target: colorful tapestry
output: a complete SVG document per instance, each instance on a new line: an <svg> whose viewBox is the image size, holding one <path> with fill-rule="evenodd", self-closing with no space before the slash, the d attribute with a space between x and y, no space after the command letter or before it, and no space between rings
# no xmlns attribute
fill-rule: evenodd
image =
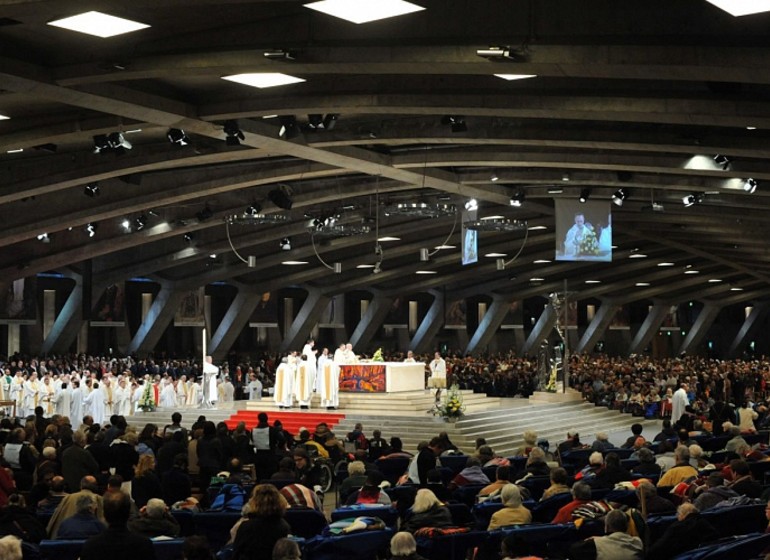
<svg viewBox="0 0 770 560"><path fill-rule="evenodd" d="M386 388L386 365L359 364L353 365L340 365L339 387L340 391L347 392L385 392Z"/></svg>

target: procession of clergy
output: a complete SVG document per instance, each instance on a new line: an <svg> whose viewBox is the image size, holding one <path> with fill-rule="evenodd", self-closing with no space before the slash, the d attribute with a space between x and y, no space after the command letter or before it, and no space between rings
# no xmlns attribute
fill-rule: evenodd
<svg viewBox="0 0 770 560"><path fill-rule="evenodd" d="M167 377L145 375L139 379L134 379L129 372L118 375L106 372L99 381L94 373L87 371L58 375L43 374L40 378L35 370L27 375L20 371L11 376L11 369L5 369L0 380L0 401L15 403L16 415L23 417L33 415L36 407L41 407L46 418L56 414L81 420L85 415L90 415L96 423L102 423L114 414L126 416L134 414L140 407L140 402L147 392L155 407L172 408L199 406L203 402L204 392L199 381L195 379L188 380L184 374L177 380ZM234 401L235 389L228 375L223 378L213 375L211 379L210 400L223 402ZM252 374L246 389L251 400L261 398L262 383ZM12 407L4 405L6 415L10 415Z"/></svg>
<svg viewBox="0 0 770 560"><path fill-rule="evenodd" d="M339 406L339 365L356 364L358 359L354 352L350 343L340 345L330 357L328 348L324 348L320 356L316 359L317 352L314 348L314 342L311 338L304 346L301 353L293 352L283 360L276 371L274 398L276 404L282 409L291 408L296 400L301 409L309 409L314 391L320 394L322 407L333 410Z"/></svg>

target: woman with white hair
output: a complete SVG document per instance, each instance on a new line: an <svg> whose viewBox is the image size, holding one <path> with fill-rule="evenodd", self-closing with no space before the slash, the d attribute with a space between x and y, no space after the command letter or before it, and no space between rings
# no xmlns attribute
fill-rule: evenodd
<svg viewBox="0 0 770 560"><path fill-rule="evenodd" d="M504 507L492 515L488 528L490 531L501 527L531 523L532 519L532 515L530 511L522 505L520 489L514 484L507 484L501 491L501 497Z"/></svg>
<svg viewBox="0 0 770 560"><path fill-rule="evenodd" d="M528 457L531 450L537 446L537 433L532 430L527 430L523 433L524 445L516 452L516 456L521 456Z"/></svg>
<svg viewBox="0 0 770 560"><path fill-rule="evenodd" d="M580 471L575 476L575 481L580 481L578 480L586 481L593 478L601 471L604 466L604 458L601 452L595 450L589 457L589 463Z"/></svg>
<svg viewBox="0 0 770 560"><path fill-rule="evenodd" d="M605 432L598 432L596 435L596 440L592 444L591 449L602 453L614 447L612 443L608 439L608 434Z"/></svg>
<svg viewBox="0 0 770 560"><path fill-rule="evenodd" d="M449 508L441 502L430 489L418 489L412 509L412 514L406 521L402 527L403 530L412 533L423 527L444 528L453 527L453 522Z"/></svg>
<svg viewBox="0 0 770 560"><path fill-rule="evenodd" d="M400 531L393 536L390 542L390 558L394 560L424 560L424 558L417 554L417 545L413 535L405 531Z"/></svg>
<svg viewBox="0 0 770 560"><path fill-rule="evenodd" d="M7 560L22 560L22 553L21 540L17 537L12 535L8 535L0 538L0 558Z"/></svg>

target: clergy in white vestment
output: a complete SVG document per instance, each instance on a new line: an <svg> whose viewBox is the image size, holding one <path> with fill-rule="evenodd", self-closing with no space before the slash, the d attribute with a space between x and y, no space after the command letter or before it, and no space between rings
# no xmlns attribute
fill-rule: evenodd
<svg viewBox="0 0 770 560"><path fill-rule="evenodd" d="M685 412L685 407L690 403L687 396L688 384L683 383L680 387L674 394L672 400L672 410L671 421L673 425L678 421Z"/></svg>
<svg viewBox="0 0 770 560"><path fill-rule="evenodd" d="M15 401L16 405L16 415L21 416L23 412L23 388L24 380L20 371L16 373L11 382L10 399Z"/></svg>
<svg viewBox="0 0 770 560"><path fill-rule="evenodd" d="M415 363L416 361L412 350L408 350L407 355L407 356L404 361L404 363Z"/></svg>
<svg viewBox="0 0 770 560"><path fill-rule="evenodd" d="M70 417L71 413L71 400L72 389L67 381L63 381L55 392L54 399L54 408L55 414L62 416Z"/></svg>
<svg viewBox="0 0 770 560"><path fill-rule="evenodd" d="M43 416L47 418L53 417L55 404L54 400L55 392L53 383L49 376L46 375L43 379L39 386L40 392L40 397L39 402L43 409Z"/></svg>
<svg viewBox="0 0 770 560"><path fill-rule="evenodd" d="M161 384L163 388L162 388L160 396L160 406L166 408L176 408L177 404L176 391L174 386L170 379L164 379Z"/></svg>
<svg viewBox="0 0 770 560"><path fill-rule="evenodd" d="M176 384L177 404L180 407L185 406L187 402L189 388L187 382L187 378L184 374L177 380Z"/></svg>
<svg viewBox="0 0 770 560"><path fill-rule="evenodd" d="M279 408L291 408L293 404L293 395L294 369L289 363L289 359L285 358L277 368L276 373L274 399Z"/></svg>
<svg viewBox="0 0 770 560"><path fill-rule="evenodd" d="M105 417L105 406L106 396L105 392L99 383L94 382L92 385L92 391L84 400L84 404L88 407L89 413L92 416L94 423L103 424Z"/></svg>
<svg viewBox="0 0 770 560"><path fill-rule="evenodd" d="M112 380L106 377L103 377L101 387L104 394L104 414L105 418L110 418L114 413L114 405L115 401L114 390L114 386Z"/></svg>
<svg viewBox="0 0 770 560"><path fill-rule="evenodd" d="M132 413L136 413L139 409L139 403L141 399L145 389L145 385L149 381L139 379L137 386L133 390L131 398L131 407Z"/></svg>
<svg viewBox="0 0 770 560"><path fill-rule="evenodd" d="M316 345L314 341L311 337L304 346L300 355L304 355L307 362L307 367L311 377L311 392L315 386L317 358L317 351L314 346Z"/></svg>
<svg viewBox="0 0 770 560"><path fill-rule="evenodd" d="M189 387L187 404L197 406L202 402L202 396L201 385L195 378Z"/></svg>
<svg viewBox="0 0 770 560"><path fill-rule="evenodd" d="M447 387L447 368L446 363L439 352L436 352L432 361L430 362L429 367L431 374L428 380L428 387L441 389Z"/></svg>
<svg viewBox="0 0 770 560"><path fill-rule="evenodd" d="M217 379L219 372L219 368L213 364L213 360L211 356L206 356L203 366L203 401L200 406L203 408L210 408L213 402L218 399L217 390Z"/></svg>
<svg viewBox="0 0 770 560"><path fill-rule="evenodd" d="M304 353L300 358L295 370L294 383L294 390L296 398L299 403L301 409L309 409L312 396L312 386L314 379L308 358ZM315 363L314 357L312 362Z"/></svg>
<svg viewBox="0 0 770 560"><path fill-rule="evenodd" d="M22 403L23 416L34 415L34 408L39 405L40 391L40 384L37 378L37 374L33 371L30 375L28 380L24 382L22 392L23 392Z"/></svg>
<svg viewBox="0 0 770 560"><path fill-rule="evenodd" d="M346 346L343 342L335 351L333 357L333 361L338 364L345 364L345 352Z"/></svg>
<svg viewBox="0 0 770 560"><path fill-rule="evenodd" d="M321 406L330 409L336 409L339 405L339 367L344 356L342 352L336 351L334 360L325 359L322 363L319 359L319 365L318 376L320 380L320 386L319 391L321 398Z"/></svg>
<svg viewBox="0 0 770 560"><path fill-rule="evenodd" d="M79 379L74 379L71 381L72 389L70 396L70 418L72 426L79 426L82 422L84 414L83 413L83 393L81 388Z"/></svg>
<svg viewBox="0 0 770 560"><path fill-rule="evenodd" d="M358 358L353 351L352 343L348 343L345 345L345 349L343 353L344 357L344 363L349 365L358 363Z"/></svg>
<svg viewBox="0 0 770 560"><path fill-rule="evenodd" d="M224 382L222 386L222 400L225 402L234 402L234 398L235 388L231 381L229 376L226 376Z"/></svg>
<svg viewBox="0 0 770 560"><path fill-rule="evenodd" d="M114 401L113 408L113 413L117 415L127 416L130 411L130 394L125 377L120 377L117 383L113 390L113 397Z"/></svg>
<svg viewBox="0 0 770 560"><path fill-rule="evenodd" d="M321 376L320 372L322 371L323 365L326 361L331 361L328 348L323 348L323 349L317 360L316 367L316 372L315 381L313 386L313 390L320 393L321 381Z"/></svg>
<svg viewBox="0 0 770 560"><path fill-rule="evenodd" d="M248 385L247 385L249 400L261 400L262 394L263 385L257 377L255 373L251 373Z"/></svg>

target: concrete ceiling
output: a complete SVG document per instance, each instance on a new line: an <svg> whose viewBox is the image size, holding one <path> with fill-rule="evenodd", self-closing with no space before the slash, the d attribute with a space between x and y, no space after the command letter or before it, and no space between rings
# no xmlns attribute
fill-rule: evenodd
<svg viewBox="0 0 770 560"><path fill-rule="evenodd" d="M48 26L47 22L94 8L94 2L0 0L0 113L11 118L0 122L0 274L9 279L50 271L78 271L88 259L97 283L142 276L170 280L189 287L221 281L271 288L296 284L313 285L329 292L374 288L393 294L443 287L461 296L495 292L525 297L547 293L567 282L580 298L605 297L617 301L690 299L699 293L704 300L738 302L760 298L770 283L770 249L765 231L770 197L770 53L770 13L734 18L703 0L624 2L593 0L484 1L422 0L425 11L360 26L306 9L299 1L141 0L97 3L101 11L150 24L148 29L105 40ZM458 249L439 251L428 264L419 262L419 249L448 242L459 247L460 229L452 217L429 220L385 217L382 206L394 202L451 202L460 206L471 196L481 201L481 215L500 214L546 228L531 231L520 257L507 270L497 271L493 257L463 268ZM632 194L621 208L613 207L614 261L606 264L549 262L554 256L554 199L576 199L582 188L590 188L592 200L607 200L621 186ZM332 240L316 248L325 261L343 263L340 276L318 263L307 230L308 219L337 213L348 223L364 222L402 240L385 243L381 275L355 266L375 263L375 233ZM223 219L255 202L289 217L281 226L231 226L232 244L240 254L257 256L257 268L248 268L231 249ZM222 80L221 76L247 72L281 72L305 78L303 83L260 90ZM122 155L93 153L93 135L121 131L134 147ZM481 253L519 251L524 234L481 234ZM512 46L521 58L496 62L476 55L476 50L494 45ZM294 208L285 213L268 201L267 193L282 184L293 192ZM290 140L279 137L280 122L272 115L296 116L303 133ZM340 114L333 131L308 130L308 114ZM240 146L226 146L223 121L236 118L245 137ZM468 131L455 133L440 121L446 115L464 116ZM172 145L165 137L169 127L185 129L190 145ZM144 230L127 233L120 223L143 214L149 218ZM292 50L295 60L267 59L263 53L273 49ZM685 209L683 195L705 193L703 203ZM520 189L527 195L525 206L513 209L507 202ZM533 79L504 81L494 73L538 75ZM733 159L727 170L712 163L716 153ZM740 188L749 176L760 185L753 195ZM99 183L100 197L85 197L84 186ZM663 214L643 211L654 200L665 206ZM194 217L208 205L214 215L203 223ZM287 258L309 261L304 267L282 267ZM288 235L293 251L280 251L278 241ZM99 225L94 238L84 232L88 223ZM647 259L628 259L634 251L649 255ZM45 231L51 243L36 240ZM701 274L684 275L687 266ZM416 275L425 268L438 274Z"/></svg>

